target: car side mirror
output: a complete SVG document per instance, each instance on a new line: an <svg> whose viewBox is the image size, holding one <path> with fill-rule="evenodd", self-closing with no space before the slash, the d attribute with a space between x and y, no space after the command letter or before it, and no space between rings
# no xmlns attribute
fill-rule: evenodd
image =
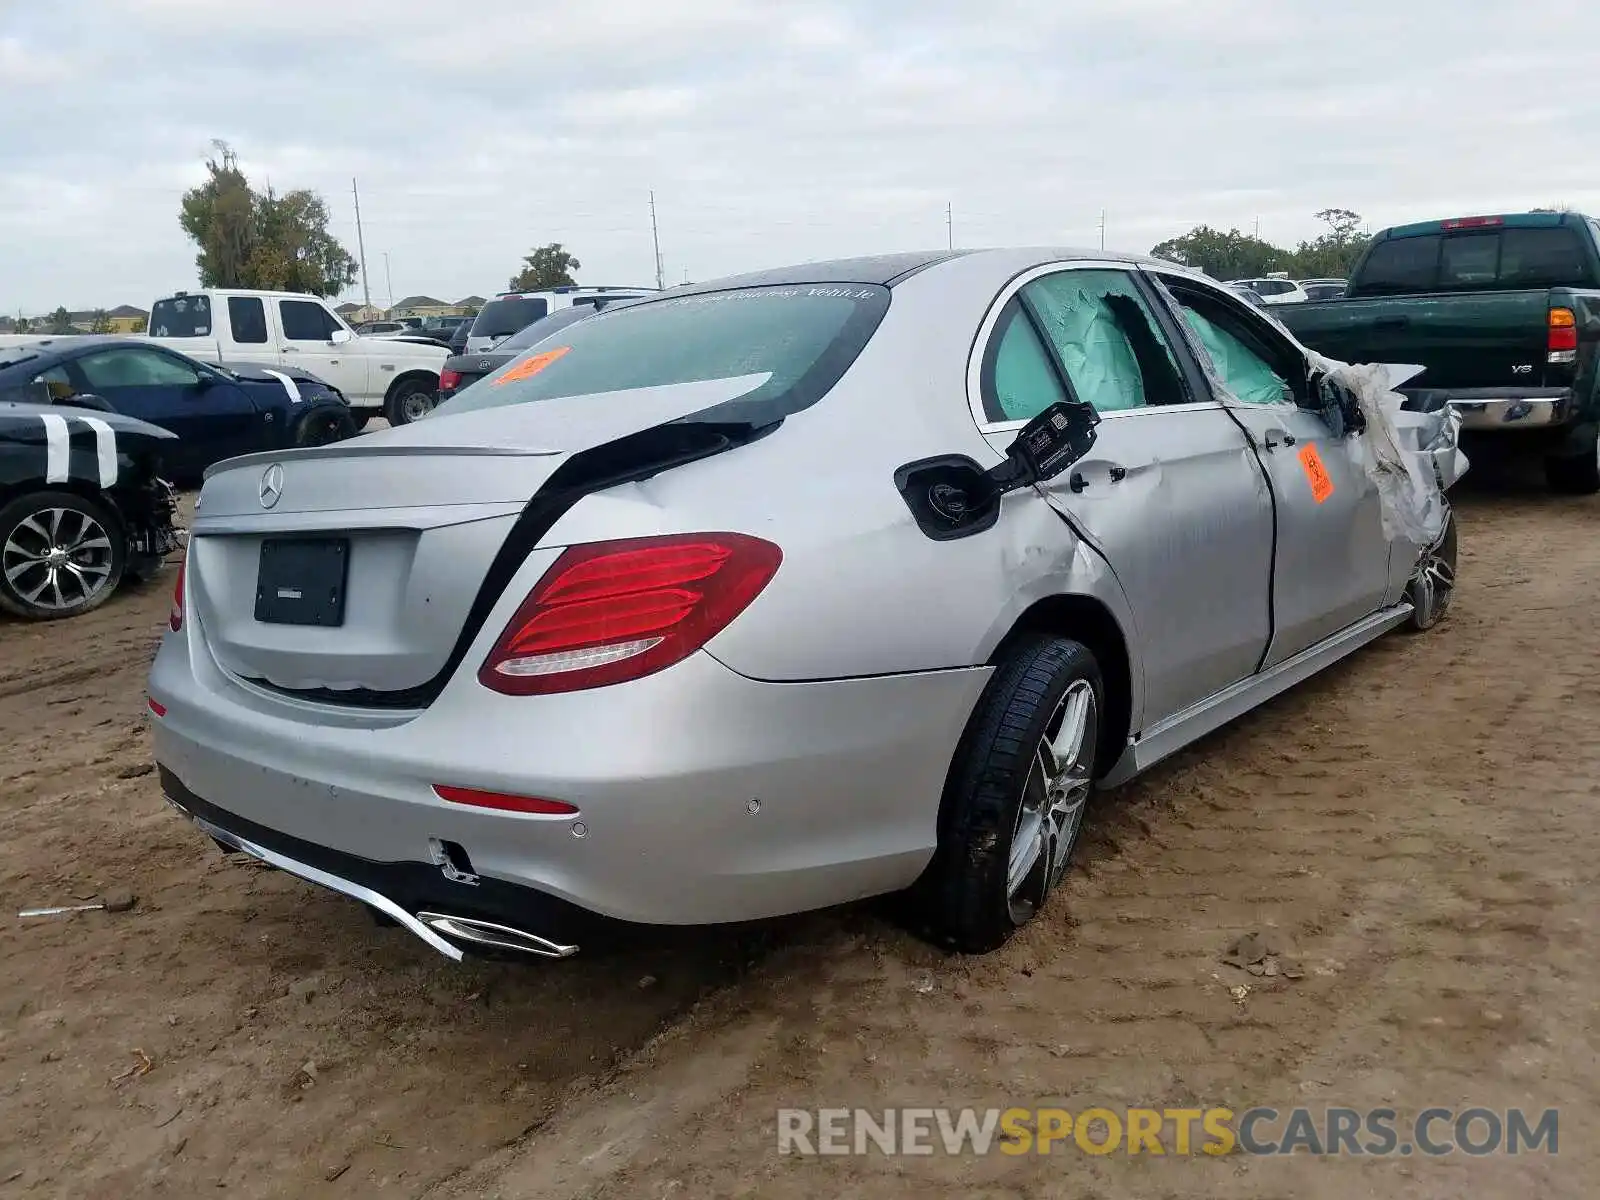
<svg viewBox="0 0 1600 1200"><path fill-rule="evenodd" d="M354 336L348 329L340 328L331 332L328 342L332 345L341 345L350 342Z"/></svg>
<svg viewBox="0 0 1600 1200"><path fill-rule="evenodd" d="M1366 429L1366 419L1355 394L1350 388L1324 375L1316 381L1315 392L1320 402L1316 410L1328 425L1335 438L1341 438L1349 434L1359 434Z"/></svg>

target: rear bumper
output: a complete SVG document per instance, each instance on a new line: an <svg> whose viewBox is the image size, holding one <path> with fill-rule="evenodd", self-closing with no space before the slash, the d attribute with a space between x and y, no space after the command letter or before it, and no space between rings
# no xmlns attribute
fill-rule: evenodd
<svg viewBox="0 0 1600 1200"><path fill-rule="evenodd" d="M1482 389L1453 389L1442 393L1448 403L1462 415L1462 427L1465 431L1546 429L1567 425L1575 417L1572 389L1518 388L1486 388Z"/></svg>
<svg viewBox="0 0 1600 1200"><path fill-rule="evenodd" d="M900 889L914 881L934 851L940 795L957 740L991 671L976 668L857 680L774 684L746 680L703 652L658 675L609 688L549 697L500 697L464 672L426 712L381 715L359 728L349 712L267 698L221 674L199 639L169 634L151 671L150 694L166 711L152 721L156 755L169 796L184 810L241 839L388 898L405 911L459 912L515 926L561 942L580 940L592 916L650 925L722 924L814 909ZM434 783L564 800L580 808L577 816L529 815L451 804L433 793ZM431 842L460 846L478 884L451 882L431 858ZM347 894L354 892L290 867L284 869Z"/></svg>

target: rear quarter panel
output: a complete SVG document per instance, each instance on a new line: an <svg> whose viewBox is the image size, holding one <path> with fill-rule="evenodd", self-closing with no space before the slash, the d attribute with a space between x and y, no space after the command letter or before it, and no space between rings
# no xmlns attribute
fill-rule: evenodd
<svg viewBox="0 0 1600 1200"><path fill-rule="evenodd" d="M1003 260L985 256L934 267L898 285L880 331L830 394L764 439L708 460L585 498L551 529L541 546L678 532L730 530L767 538L782 547L783 563L767 589L707 648L727 666L754 679L792 681L922 671L984 664L1020 615L1035 601L1056 592L1076 592L1101 598L1134 642L1126 604L1112 574L1036 491L1006 496L997 526L965 538L936 543L920 532L893 481L894 470L910 461L941 454L966 454L985 467L1001 460L981 436L968 408L966 383L968 355L988 303L1011 274Z"/></svg>

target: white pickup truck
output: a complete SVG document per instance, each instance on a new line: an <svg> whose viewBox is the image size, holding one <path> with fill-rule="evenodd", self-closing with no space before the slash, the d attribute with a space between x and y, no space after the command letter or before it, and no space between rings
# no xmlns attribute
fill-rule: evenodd
<svg viewBox="0 0 1600 1200"><path fill-rule="evenodd" d="M394 426L424 417L436 401L440 370L450 351L430 341L357 336L323 300L306 294L249 290L211 289L177 293L155 300L150 313L147 339L202 360L299 367L321 378L346 398L359 425L380 413Z"/></svg>

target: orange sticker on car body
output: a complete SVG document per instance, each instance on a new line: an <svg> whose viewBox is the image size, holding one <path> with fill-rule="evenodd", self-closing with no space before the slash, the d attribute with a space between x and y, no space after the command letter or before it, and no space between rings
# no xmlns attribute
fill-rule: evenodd
<svg viewBox="0 0 1600 1200"><path fill-rule="evenodd" d="M1298 452L1298 458L1307 477L1314 501L1318 504L1325 502L1335 491L1335 487L1314 445L1307 445Z"/></svg>
<svg viewBox="0 0 1600 1200"><path fill-rule="evenodd" d="M570 346L564 346L530 356L516 363L502 375L493 381L495 386L528 379L537 374L570 351Z"/></svg>

